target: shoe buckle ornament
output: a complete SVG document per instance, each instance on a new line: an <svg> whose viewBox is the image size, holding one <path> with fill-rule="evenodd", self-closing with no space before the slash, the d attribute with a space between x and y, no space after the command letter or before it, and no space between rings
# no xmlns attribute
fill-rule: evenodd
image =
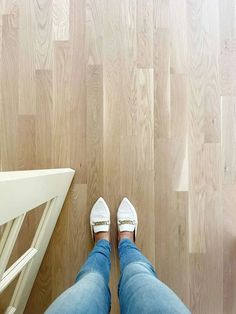
<svg viewBox="0 0 236 314"><path fill-rule="evenodd" d="M95 226L106 225L110 225L110 221L98 221L96 222L92 222L92 225Z"/></svg>
<svg viewBox="0 0 236 314"><path fill-rule="evenodd" d="M131 220L127 219L125 220L119 220L118 223L120 225L126 224L135 225L136 221L135 220Z"/></svg>

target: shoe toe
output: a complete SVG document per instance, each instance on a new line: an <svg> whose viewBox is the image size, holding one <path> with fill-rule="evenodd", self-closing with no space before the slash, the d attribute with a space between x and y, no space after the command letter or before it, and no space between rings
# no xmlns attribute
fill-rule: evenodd
<svg viewBox="0 0 236 314"><path fill-rule="evenodd" d="M128 217L132 218L130 217L136 218L135 212L136 212L134 207L129 200L125 197L122 201L119 207L118 212L118 216L123 217L123 216Z"/></svg>
<svg viewBox="0 0 236 314"><path fill-rule="evenodd" d="M101 196L96 202L93 207L91 211L91 216L90 214L91 218L93 216L105 217L110 216L109 208L108 207L105 201Z"/></svg>

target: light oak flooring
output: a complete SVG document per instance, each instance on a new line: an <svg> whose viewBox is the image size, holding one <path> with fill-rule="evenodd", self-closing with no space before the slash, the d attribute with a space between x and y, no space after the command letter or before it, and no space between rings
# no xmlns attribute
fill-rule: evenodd
<svg viewBox="0 0 236 314"><path fill-rule="evenodd" d="M160 278L172 288L190 308L193 314L236 314L236 0L4 0L0 0L0 67L1 71L0 100L0 128L1 170L31 169L65 167L76 168L76 175L33 288L25 313L41 314L55 297L72 284L76 275L92 246L89 230L89 215L92 204L101 195L106 199L112 214L112 240L113 244L111 282L113 314L119 313L117 290L119 263L117 258L115 217L117 207L123 196L127 196L137 208L140 223L137 244L156 267ZM37 213L33 218L29 217L25 228L30 231L36 224ZM21 241L29 237L26 231ZM2 312L4 302L1 297Z"/></svg>

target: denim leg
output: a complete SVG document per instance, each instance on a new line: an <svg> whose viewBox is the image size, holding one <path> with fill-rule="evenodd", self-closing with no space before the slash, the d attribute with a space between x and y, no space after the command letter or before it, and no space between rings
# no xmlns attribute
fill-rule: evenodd
<svg viewBox="0 0 236 314"><path fill-rule="evenodd" d="M138 313L153 314L189 314L190 312L182 302L170 288L169 288L157 278L156 273L153 267L146 257L144 257L133 242L125 238L124 240L120 241L119 248L121 275L118 291L119 295L121 314L134 314Z"/></svg>
<svg viewBox="0 0 236 314"><path fill-rule="evenodd" d="M118 247L120 262L120 270L121 274L122 274L125 267L129 264L133 262L142 262L148 265L149 269L150 268L154 275L156 275L156 273L152 265L149 260L145 257L133 242L128 239L125 238L120 241Z"/></svg>
<svg viewBox="0 0 236 314"><path fill-rule="evenodd" d="M101 240L96 243L94 248L89 255L87 260L77 275L75 284L61 294L50 306L45 313L48 314L95 314L99 313L103 314L107 314L110 312L111 302L111 298L109 286L110 266L110 258L111 244L106 240Z"/></svg>
<svg viewBox="0 0 236 314"><path fill-rule="evenodd" d="M80 280L83 276L89 272L97 272L101 274L103 276L104 280L107 284L108 286L109 281L111 264L110 259L111 246L109 241L105 240L99 240L96 244L93 249L90 253L86 261L82 267L76 278L76 282Z"/></svg>

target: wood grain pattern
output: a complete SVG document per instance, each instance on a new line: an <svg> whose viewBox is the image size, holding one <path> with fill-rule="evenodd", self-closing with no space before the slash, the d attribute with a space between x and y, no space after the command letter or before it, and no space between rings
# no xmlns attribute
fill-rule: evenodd
<svg viewBox="0 0 236 314"><path fill-rule="evenodd" d="M221 94L225 96L235 96L236 80L234 74L236 69L236 39L235 16L235 0L229 0L227 1L220 1L220 9L219 13L220 17L220 35L221 49L220 68Z"/></svg>
<svg viewBox="0 0 236 314"><path fill-rule="evenodd" d="M89 65L87 73L87 157L87 171L88 193L88 206L91 207L101 194L103 195L103 130L103 97L102 66L98 65Z"/></svg>
<svg viewBox="0 0 236 314"><path fill-rule="evenodd" d="M36 162L39 168L51 168L52 162L52 128L53 106L53 91L52 72L48 70L36 70L36 106L37 118L35 122L36 124L36 142L37 144L35 148L36 150Z"/></svg>
<svg viewBox="0 0 236 314"><path fill-rule="evenodd" d="M236 184L232 185L225 185L223 188L223 202L224 224L224 265L223 263L224 269L224 285L223 283L224 290L224 294L223 303L224 313L234 313L236 309L235 299L236 287L236 276L234 270L236 265L236 261L235 257L236 255L234 243L235 243L235 230L234 226L235 216L235 208Z"/></svg>
<svg viewBox="0 0 236 314"><path fill-rule="evenodd" d="M68 0L56 1L58 0L52 0L52 5L53 11L52 9L53 25L53 39L56 40L61 40L61 41L70 39L69 38L69 9L70 1Z"/></svg>
<svg viewBox="0 0 236 314"><path fill-rule="evenodd" d="M49 1L45 0L36 0L34 3L35 7L36 31L36 44L35 42L36 56L35 65L36 69L52 69L53 51L53 45L51 40L53 32L53 23L52 12L53 8L52 4L52 0Z"/></svg>
<svg viewBox="0 0 236 314"><path fill-rule="evenodd" d="M53 106L52 129L52 163L58 167L62 167L62 163L68 167L70 163L70 141L68 135L70 132L70 119L69 121L70 113L69 96L70 91L69 82L69 62L70 54L68 42L63 41L59 41L55 43L54 52L55 53L54 58L53 85Z"/></svg>
<svg viewBox="0 0 236 314"><path fill-rule="evenodd" d="M236 118L236 31L235 0L220 1L204 0L127 0L123 1L111 0L1 0L0 5L0 162L1 170L71 167L77 170L75 177L31 294L25 313L41 314L54 299L65 289L70 286L92 247L88 220L92 203L101 195L105 198L111 210L112 224L112 267L110 284L112 293L112 314L119 313L117 286L119 275L119 265L117 256L116 209L123 196L128 196L136 207L139 217L139 230L137 244L156 267L159 278L169 285L190 308L193 314L234 314L236 310L235 246ZM26 232L36 224L38 213L27 222ZM1 297L0 310L4 307L6 299ZM18 254L22 248L22 242L18 247Z"/></svg>
<svg viewBox="0 0 236 314"><path fill-rule="evenodd" d="M222 98L222 139L223 161L223 174L224 172L223 182L226 184L235 184L236 180L236 97L226 96Z"/></svg>
<svg viewBox="0 0 236 314"><path fill-rule="evenodd" d="M156 133L155 135L159 138L170 138L171 128L170 99L170 36L169 29L165 28L158 28L154 33L154 74L155 78L154 83L154 95L155 125Z"/></svg>
<svg viewBox="0 0 236 314"><path fill-rule="evenodd" d="M35 116L33 115L19 115L18 120L17 127L18 125L17 132L17 169L24 170L33 168L35 163L36 151L35 146L36 140L35 135L36 137L35 122Z"/></svg>
<svg viewBox="0 0 236 314"><path fill-rule="evenodd" d="M103 12L102 8L103 2L100 0L86 0L86 36L87 64L93 65L97 65L102 64L103 54Z"/></svg>
<svg viewBox="0 0 236 314"><path fill-rule="evenodd" d="M189 110L190 114L189 119L189 143L190 195L190 251L197 253L204 253L206 249L205 220L205 188L204 167L202 163L204 159L204 143L218 143L220 140L220 109L219 76L219 67L217 61L219 50L219 36L218 32L219 26L219 20L214 16L218 14L218 6L215 2L213 9L211 1L187 1L187 20L189 47L189 59L190 91L189 96L190 106Z"/></svg>
<svg viewBox="0 0 236 314"><path fill-rule="evenodd" d="M16 162L17 140L16 136L17 130L18 96L18 71L17 69L19 61L18 56L19 56L18 49L19 44L18 31L18 16L10 14L2 17L2 54L1 61L2 59L1 70L1 100L2 104L1 109L1 156L2 169L17 169Z"/></svg>
<svg viewBox="0 0 236 314"><path fill-rule="evenodd" d="M153 0L137 0L137 19L136 17L137 23L137 63L138 67L143 68L151 68L153 65Z"/></svg>
<svg viewBox="0 0 236 314"><path fill-rule="evenodd" d="M77 183L85 184L87 181L87 176L86 169L87 165L86 158L86 107L86 44L85 40L86 26L86 16L85 12L86 8L86 4L85 0L78 1L76 0L70 0L70 14L69 18L70 22L70 33L71 35L69 43L70 57L68 61L69 63L69 76L68 89L70 109L70 133L71 135L69 139L70 143L70 167L76 170L76 173L74 179Z"/></svg>
<svg viewBox="0 0 236 314"><path fill-rule="evenodd" d="M36 53L35 44L35 33L36 27L35 12L34 8L33 1L27 0L22 0L19 7L19 43L18 41L19 49L19 62L18 66L19 70L19 99L18 110L19 114L36 114L36 87L35 70L36 64L35 57ZM30 89L27 83L30 81Z"/></svg>

